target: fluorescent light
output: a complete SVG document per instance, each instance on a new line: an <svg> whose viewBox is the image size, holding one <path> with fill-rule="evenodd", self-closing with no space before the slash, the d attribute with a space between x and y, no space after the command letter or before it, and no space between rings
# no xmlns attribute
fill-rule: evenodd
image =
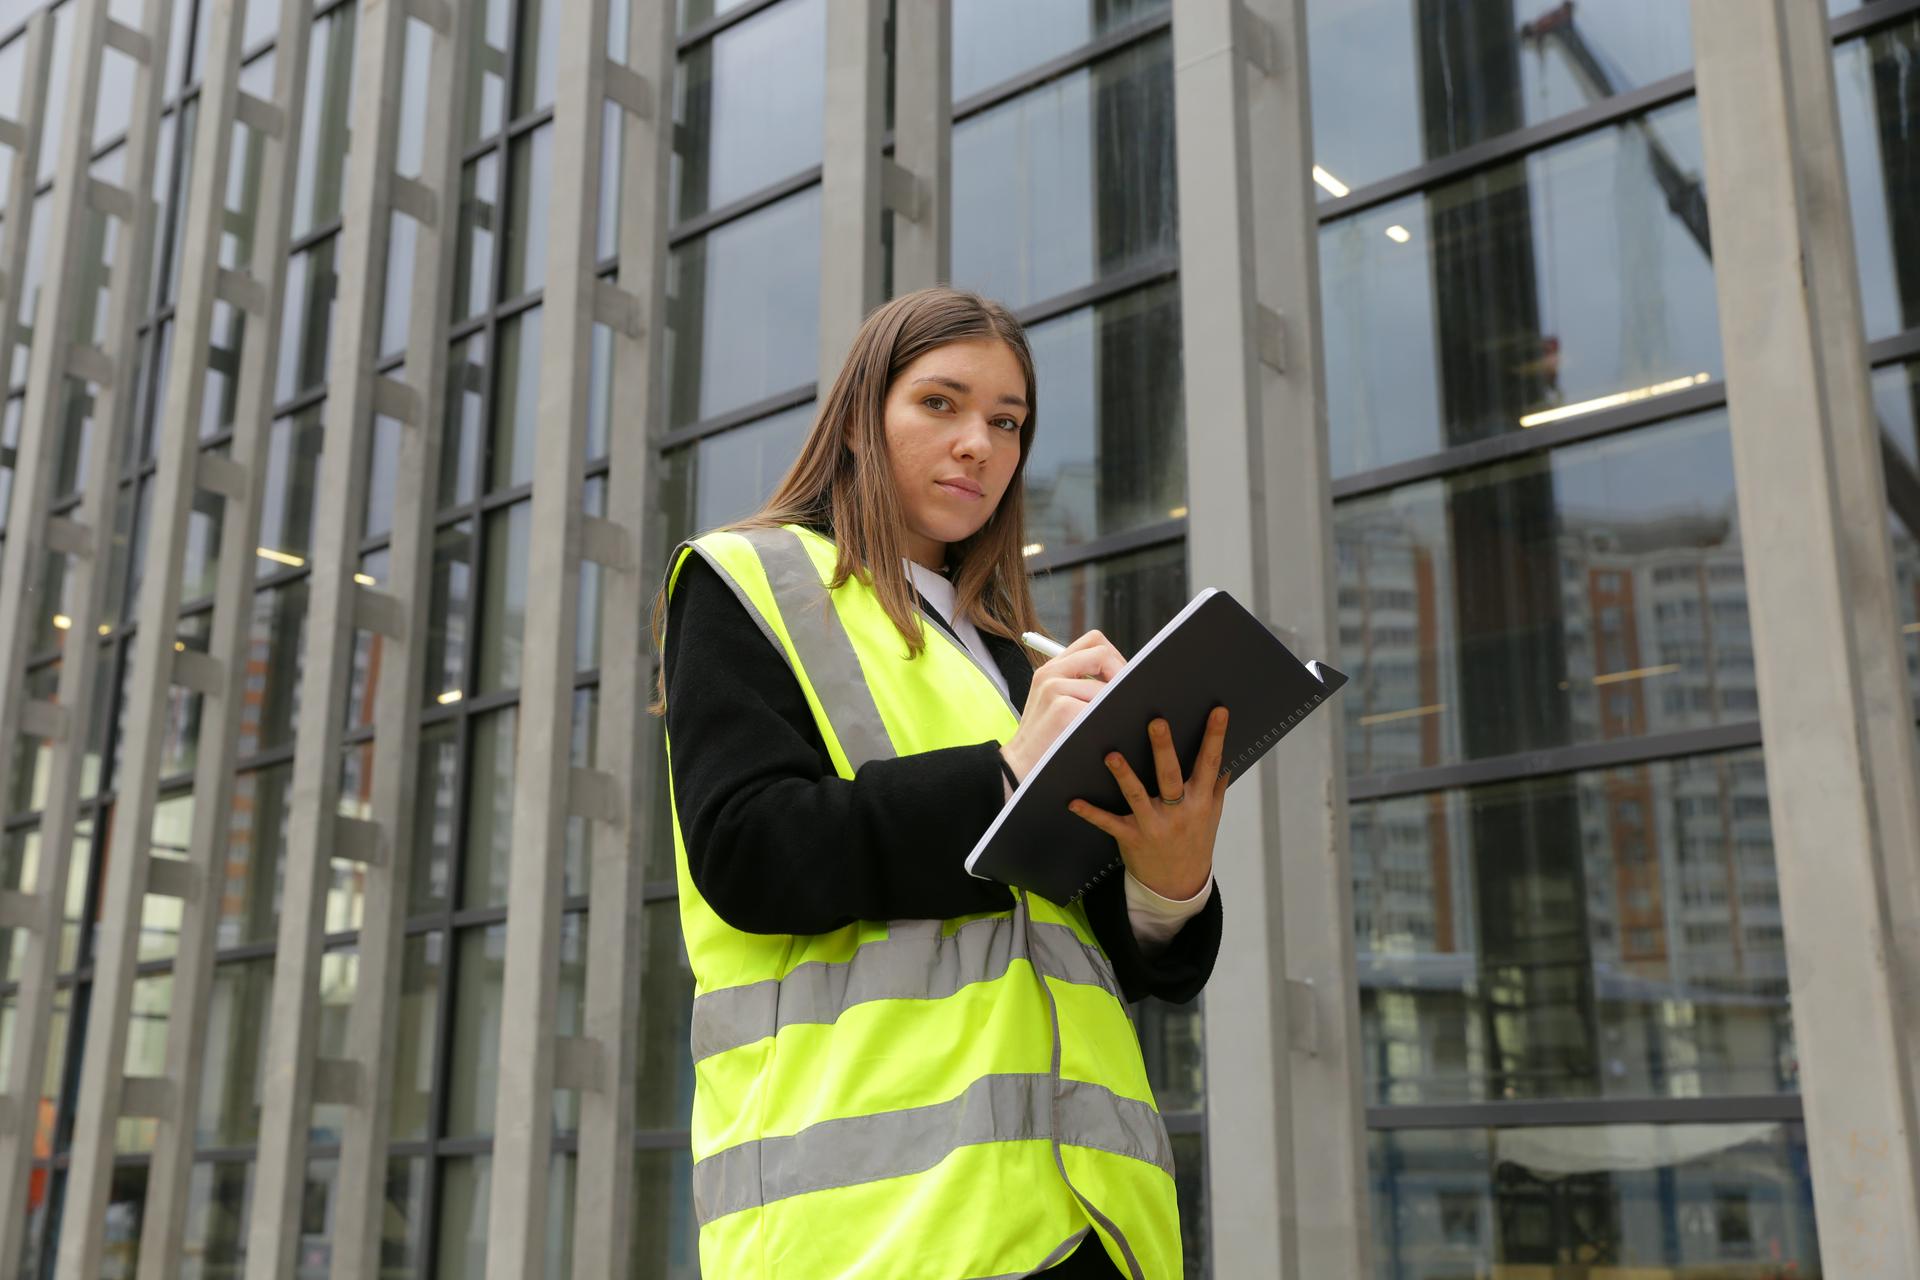
<svg viewBox="0 0 1920 1280"><path fill-rule="evenodd" d="M1385 229L1385 235L1396 243L1405 244L1411 240L1411 234L1403 225L1395 224Z"/></svg>
<svg viewBox="0 0 1920 1280"><path fill-rule="evenodd" d="M1902 634L1911 634L1920 633L1920 622L1906 624L1902 628Z"/></svg>
<svg viewBox="0 0 1920 1280"><path fill-rule="evenodd" d="M458 689L452 689L443 692L437 696L436 701L442 705L451 705L462 700L464 694Z"/></svg>
<svg viewBox="0 0 1920 1280"><path fill-rule="evenodd" d="M183 652L187 649L183 641L175 641L174 648L176 652Z"/></svg>
<svg viewBox="0 0 1920 1280"><path fill-rule="evenodd" d="M1044 543L1034 542L1023 546L1022 551L1023 557L1031 557L1039 554L1044 551L1045 547Z"/></svg>
<svg viewBox="0 0 1920 1280"><path fill-rule="evenodd" d="M1593 678L1593 683L1598 686L1676 673L1681 669L1678 662L1597 676Z"/></svg>
<svg viewBox="0 0 1920 1280"><path fill-rule="evenodd" d="M72 622L71 618L66 615L57 613L52 616L52 623L55 628L64 631L70 629Z"/></svg>
<svg viewBox="0 0 1920 1280"><path fill-rule="evenodd" d="M1384 713L1362 716L1358 720L1359 725L1368 726L1436 714L1444 710L1447 704L1431 704L1425 706Z"/></svg>
<svg viewBox="0 0 1920 1280"><path fill-rule="evenodd" d="M1350 188L1316 163L1312 169L1312 175L1315 182L1336 198L1344 197L1350 194Z"/></svg>
<svg viewBox="0 0 1920 1280"><path fill-rule="evenodd" d="M97 628L98 634L103 637L111 634L111 625L106 623L100 623Z"/></svg>
<svg viewBox="0 0 1920 1280"><path fill-rule="evenodd" d="M1618 393L1524 416L1519 419L1519 426L1529 428L1623 405L1678 392L1709 381L1710 374L1702 372L1695 375Z"/></svg>
<svg viewBox="0 0 1920 1280"><path fill-rule="evenodd" d="M376 580L373 576L357 571L354 575L354 583L364 586L374 586L378 585Z"/></svg>
<svg viewBox="0 0 1920 1280"><path fill-rule="evenodd" d="M1170 508L1168 514L1170 518L1184 518L1188 516L1189 510L1188 506L1183 505Z"/></svg>
<svg viewBox="0 0 1920 1280"><path fill-rule="evenodd" d="M303 557L289 553L265 547L256 547L257 556L292 567L303 567L306 563Z"/></svg>

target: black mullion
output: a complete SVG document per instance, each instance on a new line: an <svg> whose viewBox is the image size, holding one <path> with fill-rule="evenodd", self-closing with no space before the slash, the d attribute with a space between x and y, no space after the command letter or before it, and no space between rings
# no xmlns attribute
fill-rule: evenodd
<svg viewBox="0 0 1920 1280"><path fill-rule="evenodd" d="M953 104L952 117L956 127L966 119L1032 91L1052 81L1074 73L1171 30L1171 7L1105 34L1076 48L973 94Z"/></svg>
<svg viewBox="0 0 1920 1280"><path fill-rule="evenodd" d="M676 59L682 58L698 45L705 43L727 30L774 6L781 0L747 0L734 8L718 14L678 35L676 39Z"/></svg>
<svg viewBox="0 0 1920 1280"><path fill-rule="evenodd" d="M1755 720L1696 729L1597 741L1477 759L1458 763L1352 777L1349 782L1349 799L1360 802L1535 779L1589 770L1617 768L1657 761L1763 746L1762 722Z"/></svg>
<svg viewBox="0 0 1920 1280"><path fill-rule="evenodd" d="M1026 566L1030 576L1083 567L1100 561L1182 541L1187 535L1188 521L1186 517L1177 517L1130 529L1109 533L1088 541L1063 548L1052 556L1042 553L1029 558Z"/></svg>
<svg viewBox="0 0 1920 1280"><path fill-rule="evenodd" d="M1564 1098L1533 1100L1419 1104L1368 1105L1365 1110L1365 1125L1369 1131L1453 1128L1500 1128L1634 1124L1716 1124L1761 1121L1802 1123L1804 1102L1798 1092L1767 1095L1732 1095L1697 1097Z"/></svg>

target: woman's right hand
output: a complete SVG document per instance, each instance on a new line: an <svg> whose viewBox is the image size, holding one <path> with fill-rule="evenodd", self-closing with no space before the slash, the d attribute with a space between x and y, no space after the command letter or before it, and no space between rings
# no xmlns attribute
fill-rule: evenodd
<svg viewBox="0 0 1920 1280"><path fill-rule="evenodd" d="M1065 652L1036 668L1018 730L1000 750L1015 774L1022 779L1100 690L1102 682L1117 678L1126 660L1100 631L1089 631L1070 644Z"/></svg>

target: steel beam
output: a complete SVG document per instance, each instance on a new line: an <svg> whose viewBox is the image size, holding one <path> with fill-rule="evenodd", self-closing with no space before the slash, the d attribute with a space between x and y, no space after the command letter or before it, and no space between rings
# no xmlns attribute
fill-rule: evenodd
<svg viewBox="0 0 1920 1280"><path fill-rule="evenodd" d="M822 399L827 394L866 315L883 300L881 224L885 170L883 153L886 0L827 0L821 218L818 382Z"/></svg>
<svg viewBox="0 0 1920 1280"><path fill-rule="evenodd" d="M1317 329L1319 294L1304 0L1184 0L1173 11L1174 90L1183 249L1181 267L1192 582L1227 589L1261 617L1283 620L1308 656L1330 656L1335 649L1330 501L1324 375ZM1335 712L1310 718L1235 786L1221 824L1215 857L1229 922L1207 998L1206 1061L1208 1129L1210 1254L1216 1273L1356 1280L1367 1273L1366 1182L1341 717Z"/></svg>
<svg viewBox="0 0 1920 1280"><path fill-rule="evenodd" d="M553 170L554 212L549 223L538 417L550 434L535 464L512 846L502 1022L518 1031L499 1043L487 1272L495 1280L543 1272L555 1089L577 1088L581 1099L580 1167L574 1224L574 1275L609 1279L626 1274L631 1226L632 1142L646 837L644 771L653 767L643 625L654 577L641 572L664 551L646 534L654 525L655 380L663 350L662 301L667 240L664 198L671 148L674 7L665 0L635 0L624 63L607 60L608 0L584 0L561 11ZM585 818L590 833L593 900L584 1034L562 1042L555 1034L566 825L570 815ZM591 768L572 765L575 635L583 555L602 566L600 720ZM612 328L613 403L632 407L611 422L608 515L589 518L581 507L595 322ZM595 276L604 108L610 99L622 109L619 284Z"/></svg>
<svg viewBox="0 0 1920 1280"><path fill-rule="evenodd" d="M1914 894L1917 807L1912 713L1898 631L1877 427L1873 414L1831 68L1821 7L1802 0L1694 0L1697 83L1735 468L1775 848L1824 1274L1844 1280L1888 1280L1920 1274L1920 1103L1916 1103L1912 987Z"/></svg>
<svg viewBox="0 0 1920 1280"><path fill-rule="evenodd" d="M338 1102L346 1111L338 1169L332 1264L334 1278L377 1276L384 1225L392 1093L391 1046L396 1039L406 890L411 859L435 495L448 353L446 332L457 230L459 111L445 104L464 102L474 4L426 6L391 3L364 7L359 20L355 95L343 207L339 281L316 511L307 649L295 750L291 829L277 942L260 1141L247 1250L249 1280L296 1275L313 1103ZM319 983L330 867L335 857L356 857L363 880L363 918L345 1058L318 1057ZM339 813L342 746L356 635L364 629L381 648L374 714L377 759L369 817L350 820ZM387 583L368 585L356 579L374 417L384 412L402 421ZM405 373L378 373L390 220L396 210L417 222ZM395 173L409 16L427 23L431 47L423 159L418 179Z"/></svg>

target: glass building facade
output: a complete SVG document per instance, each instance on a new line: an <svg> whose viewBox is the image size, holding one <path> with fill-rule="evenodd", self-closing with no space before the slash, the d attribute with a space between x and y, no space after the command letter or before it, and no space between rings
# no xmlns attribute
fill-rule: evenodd
<svg viewBox="0 0 1920 1280"><path fill-rule="evenodd" d="M1672 0L1312 0L1308 5L1339 652L1344 713L1373 1272L1381 1280L1474 1276L1809 1277L1821 1273L1748 613L1687 6ZM418 173L429 116L452 110L461 162L417 783L400 982L381 1273L395 1277L478 1275L487 1246L550 220L569 208L554 184L556 32L567 0L460 0L476 8L469 91L457 104L430 102L423 24L410 31L398 114L398 169ZM1042 615L1057 634L1099 626L1129 651L1186 602L1188 485L1169 0L960 0L952 6L952 283L1000 299L1028 325L1045 414L1027 467L1030 566ZM817 397L828 0L679 0L657 470L670 541L751 511L791 460ZM255 1194L355 86L356 0L318 0L308 50L271 424L198 1091L181 1274L238 1275ZM106 610L88 634L68 557L48 552L30 582L0 582L0 609L31 611L24 685L49 700L71 654L96 647L40 1099L13 1122L33 1129L25 1241L0 1271L51 1276L68 1184L182 271L181 248L213 0L173 0L151 198L151 278L141 283L126 448L113 460ZM1920 677L1920 2L1830 0L1829 24L1910 671ZM654 777L639 1016L630 1275L697 1275L688 1140L691 976L679 939L664 778ZM44 138L37 173L0 196L0 226L27 216L23 277L5 284L18 350L1 352L0 516L12 493L42 292L60 286L40 252L57 184L62 93L35 118L30 30L49 37L56 88L73 59L72 18L84 1L0 0L0 111ZM1138 1011L1148 1067L1175 1146L1190 1277L1210 1275L1204 1003ZM142 907L125 1072L164 1070L182 910L149 892ZM338 857L326 890L320 1052L338 1051L359 976L363 870ZM173 690L164 729L151 847L158 858L186 850L206 699ZM1 780L0 885L34 888L52 744L27 737ZM130 1276L141 1242L156 1121L117 1122L101 1275ZM215 309L196 448L217 457L233 447L241 352L256 319L221 301ZM584 823L568 827L557 1027L578 1033L593 916ZM340 1119L323 1100L313 1112L297 1265L326 1275L339 1182ZM224 500L200 489L188 517L177 649L209 643ZM341 764L342 813L366 813L375 777L372 692L382 644L360 631ZM375 423L357 573L378 584L388 576L403 424ZM108 275L126 249L126 224L92 210L77 230L76 341L105 340ZM581 1117L569 1091L555 1091L547 1276L568 1275ZM218 265L250 253L264 132L236 122ZM615 402L605 326L594 330L583 505L605 510L610 425L632 409ZM95 432L90 383L72 378L62 399L51 516L84 500L85 462ZM135 127L132 81L109 49L94 128L91 174L120 182ZM398 374L407 358L415 225L396 213L380 324L380 371ZM583 764L603 668L598 569L583 571L573 706ZM279 5L247 2L243 89L272 89ZM20 984L21 929L0 928L0 1056L11 1052ZM617 272L612 183L597 221L604 275ZM137 23L139 0L113 0L113 18Z"/></svg>

